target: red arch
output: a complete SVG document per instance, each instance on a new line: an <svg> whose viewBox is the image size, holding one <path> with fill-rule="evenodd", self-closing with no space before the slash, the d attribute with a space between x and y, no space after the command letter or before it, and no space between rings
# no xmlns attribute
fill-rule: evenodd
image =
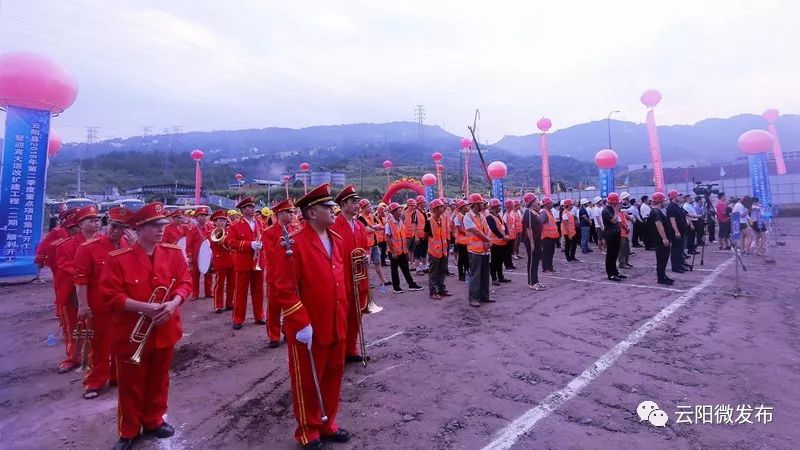
<svg viewBox="0 0 800 450"><path fill-rule="evenodd" d="M384 203L388 204L396 193L401 190L411 190L415 192L419 195L424 195L424 187L420 181L412 178L402 178L391 183L388 188L382 200Z"/></svg>

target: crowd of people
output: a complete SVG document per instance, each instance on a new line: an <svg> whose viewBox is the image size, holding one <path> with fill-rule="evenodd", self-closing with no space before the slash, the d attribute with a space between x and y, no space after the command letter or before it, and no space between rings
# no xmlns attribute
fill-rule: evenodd
<svg viewBox="0 0 800 450"><path fill-rule="evenodd" d="M429 298L435 301L453 295L447 286L450 275L467 285L467 303L475 309L492 302L490 286L512 282L506 275L524 260L527 286L534 292L546 289L538 274L556 272L556 249L561 249L566 264L581 263L576 251L605 253L605 276L622 283L634 248L655 253L657 283L673 284L665 269L671 259L671 273L684 273L690 266L686 261L706 243L719 241L719 249L731 249L731 217L738 217L741 253L764 252L766 227L757 198L728 199L722 192L713 200L672 191L634 198L626 192L608 194L605 198L553 201L551 197L527 193L516 200L487 199L477 192L460 199L435 198L428 202L424 196L374 205L349 185L333 197L326 183L295 202L288 200L258 210L252 197L241 199L235 209L212 211L207 207L167 212L161 203L150 203L135 212L119 207L109 210L105 231L94 204L61 212L58 226L49 232L37 249L36 263L52 270L56 309L64 335L66 356L57 369L61 374L87 364L83 397L89 400L103 394L107 385L118 386L118 449L128 449L142 433L165 439L175 431L163 418L167 405L170 365L175 344L181 337L180 305L199 298L213 298L212 310L219 314L229 311L234 331L244 326L250 299L253 322L264 327L270 349L287 342L293 403L297 422L294 438L306 448L323 448L323 441L347 442L351 434L336 423L342 375L346 363L367 363L370 359L358 345L361 320L373 288L404 294L400 274L411 292L425 289L412 275L427 276ZM74 329L92 329L88 348L77 336ZM210 247L211 261L203 261L203 246ZM450 255L455 259L453 274L450 269Z"/></svg>

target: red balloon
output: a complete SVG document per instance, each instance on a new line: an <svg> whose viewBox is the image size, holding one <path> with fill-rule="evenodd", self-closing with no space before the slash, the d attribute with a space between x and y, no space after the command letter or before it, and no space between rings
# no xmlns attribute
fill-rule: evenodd
<svg viewBox="0 0 800 450"><path fill-rule="evenodd" d="M60 135L56 131L51 128L49 133L48 146L48 155L51 157L55 156L62 146L62 140Z"/></svg>
<svg viewBox="0 0 800 450"><path fill-rule="evenodd" d="M498 161L494 161L488 165L487 169L489 176L492 180L496 179L500 179L504 178L507 174L507 167L504 162Z"/></svg>
<svg viewBox="0 0 800 450"><path fill-rule="evenodd" d="M290 179L290 177L288 176L283 176L283 181L284 183L288 183Z"/></svg>
<svg viewBox="0 0 800 450"><path fill-rule="evenodd" d="M653 108L661 101L662 97L658 90L651 89L646 91L642 94L640 99L643 104L648 107Z"/></svg>
<svg viewBox="0 0 800 450"><path fill-rule="evenodd" d="M464 137L460 142L460 147L463 149L468 149L472 147L473 142L471 139Z"/></svg>
<svg viewBox="0 0 800 450"><path fill-rule="evenodd" d="M776 122L776 121L779 116L779 112L778 110L773 108L774 109L770 109L766 110L763 114L763 117L767 122L771 124Z"/></svg>
<svg viewBox="0 0 800 450"><path fill-rule="evenodd" d="M392 162L389 160L385 160L383 163L383 167L386 169L390 169L392 166Z"/></svg>
<svg viewBox="0 0 800 450"><path fill-rule="evenodd" d="M201 150L197 149L196 149L191 152L191 158L196 161L203 159L204 155L204 154Z"/></svg>
<svg viewBox="0 0 800 450"><path fill-rule="evenodd" d="M426 174L422 176L422 181L423 185L428 186L432 186L436 184L437 180L436 176L430 173Z"/></svg>
<svg viewBox="0 0 800 450"><path fill-rule="evenodd" d="M540 130L541 131L546 133L552 126L552 122L549 118L545 118L543 117L537 121L537 126Z"/></svg>
<svg viewBox="0 0 800 450"><path fill-rule="evenodd" d="M0 106L15 106L60 113L72 105L76 98L78 88L76 79L68 70L46 57L31 53L18 52L0 55Z"/></svg>
<svg viewBox="0 0 800 450"><path fill-rule="evenodd" d="M238 181L240 181L244 178L242 174L240 173L236 173L235 175L235 179Z"/></svg>
<svg viewBox="0 0 800 450"><path fill-rule="evenodd" d="M432 157L433 161L438 163L439 162L442 160L442 154L438 152L434 152L432 155Z"/></svg>
<svg viewBox="0 0 800 450"><path fill-rule="evenodd" d="M768 152L772 150L773 146L773 138L772 134L764 130L759 129L755 129L744 132L738 139L738 146L741 151L747 154L755 154Z"/></svg>
<svg viewBox="0 0 800 450"><path fill-rule="evenodd" d="M439 172L443 172L445 169L445 167L443 165L439 164L437 165L437 169Z"/></svg>
<svg viewBox="0 0 800 450"><path fill-rule="evenodd" d="M617 153L609 149L605 149L598 152L595 157L595 162L597 167L603 169L613 168L617 166L618 158Z"/></svg>
<svg viewBox="0 0 800 450"><path fill-rule="evenodd" d="M301 171L305 172L309 170L310 166L308 163L304 162L300 164L300 167Z"/></svg>

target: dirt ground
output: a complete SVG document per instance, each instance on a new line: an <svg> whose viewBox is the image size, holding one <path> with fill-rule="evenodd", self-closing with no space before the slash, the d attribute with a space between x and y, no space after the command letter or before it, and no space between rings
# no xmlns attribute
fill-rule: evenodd
<svg viewBox="0 0 800 450"><path fill-rule="evenodd" d="M457 295L434 303L425 292L375 293L385 311L365 318L365 329L373 362L367 367L347 366L338 423L355 434L350 444L330 444L330 448L472 449L489 448L695 448L788 449L800 446L800 335L798 331L799 219L783 220L784 246L768 247L774 264L757 255L743 258L748 270L741 273L743 295L734 299L734 264L730 253L708 246L703 267L673 277L678 280L670 289L655 285L655 254L637 249L626 282L616 285L605 280L600 252L579 256L583 262L568 265L557 252L556 277L541 278L550 288L542 292L529 291L522 271L509 275L514 282L492 289L496 303L477 308L467 306L465 284L450 276L446 284ZM165 441L142 440L137 448L295 448L285 345L273 350L267 348L264 327L248 323L242 331L233 332L227 315L213 314L210 300L200 300L183 306L185 336L175 352L167 420L177 428L176 437ZM3 448L110 448L115 442L115 390L106 390L98 399L83 401L80 373L56 374L56 366L64 352L60 337L55 347L46 346L48 332L60 335L53 311L50 282L0 288L0 439ZM676 424L680 405L744 405L773 407L771 422L746 424ZM650 399L670 416L665 427L656 427L637 418L637 404ZM508 425L522 416L518 433L509 433ZM611 359L608 351L623 348Z"/></svg>

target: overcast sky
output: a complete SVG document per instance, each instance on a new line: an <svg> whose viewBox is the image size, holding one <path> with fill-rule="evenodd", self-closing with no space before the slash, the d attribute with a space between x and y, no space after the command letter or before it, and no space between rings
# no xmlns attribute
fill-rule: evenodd
<svg viewBox="0 0 800 450"><path fill-rule="evenodd" d="M745 112L758 114L772 106L784 113L800 113L800 3L793 1L554 1L338 1L186 0L182 1L70 0L0 0L0 53L25 50L46 54L72 70L81 84L77 102L53 123L68 142L83 138L85 126L98 126L100 138L139 135L143 124L158 130L180 124L185 131L413 120L415 104L425 104L428 124L440 125L452 133L464 135L477 106L481 111L481 140L495 141L506 134L532 134L537 118L548 116L556 129L605 117L611 109L622 111L615 118L643 122L646 108L638 101L643 90L657 87L664 97L655 114L660 124L693 123L707 117L727 117Z"/></svg>

